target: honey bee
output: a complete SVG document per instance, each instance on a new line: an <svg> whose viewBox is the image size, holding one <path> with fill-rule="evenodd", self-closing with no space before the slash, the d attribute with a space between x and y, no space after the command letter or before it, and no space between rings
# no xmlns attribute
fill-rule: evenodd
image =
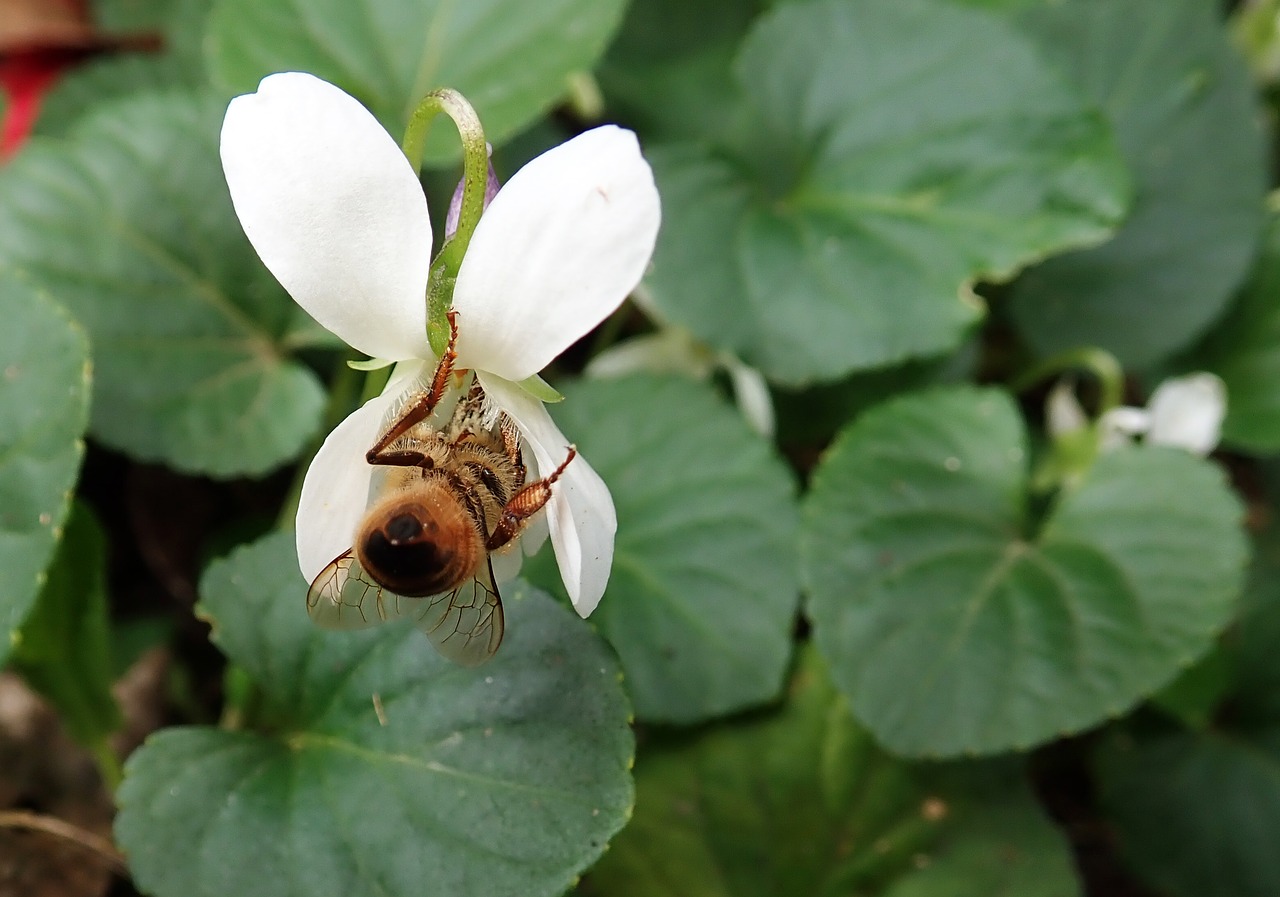
<svg viewBox="0 0 1280 897"><path fill-rule="evenodd" d="M353 546L335 559L313 580L307 595L308 614L320 627L357 630L390 619L411 619L445 657L463 666L478 666L496 653L505 631L502 606L489 554L512 546L529 520L550 500L552 487L577 453L571 445L566 460L547 477L527 483L517 426L507 415L490 411L483 388L464 371L455 371L456 313L450 313L451 341L429 382L414 390L389 412L380 436L366 454L366 462L377 467L371 492L374 496L356 532Z"/></svg>

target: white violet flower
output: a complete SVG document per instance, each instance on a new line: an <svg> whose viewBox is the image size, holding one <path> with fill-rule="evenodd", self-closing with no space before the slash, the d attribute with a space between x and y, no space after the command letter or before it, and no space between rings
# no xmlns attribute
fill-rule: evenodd
<svg viewBox="0 0 1280 897"><path fill-rule="evenodd" d="M437 361L428 345L426 296L433 237L427 205L417 174L395 141L359 102L331 84L301 72L265 77L256 93L234 98L227 111L221 135L221 155L236 214L262 261L301 307L354 348L373 357L399 363L385 391L346 418L327 438L307 471L299 504L296 532L301 572L308 582L349 546L368 501L372 469L365 459L388 410L414 382L430 374ZM473 370L493 405L513 418L521 433L531 478L563 462L568 443L540 401L516 384L534 375L616 309L641 279L654 247L660 217L659 196L634 134L611 125L586 132L534 159L502 187L478 222L458 274L451 307L458 312L457 368ZM565 468L545 509L547 526L568 595L582 617L593 611L604 591L612 561L616 516L608 488L581 455Z"/></svg>
<svg viewBox="0 0 1280 897"><path fill-rule="evenodd" d="M1109 409L1100 416L1097 425L1100 451L1108 451L1130 443L1142 435L1147 443L1178 447L1200 456L1208 455L1218 444L1226 411L1226 388L1222 380L1212 373L1200 372L1163 381L1152 394L1145 408L1122 406ZM1047 405L1047 423L1050 434L1059 435L1077 431L1085 426L1086 418L1075 397L1072 384L1065 380L1057 384L1049 395Z"/></svg>

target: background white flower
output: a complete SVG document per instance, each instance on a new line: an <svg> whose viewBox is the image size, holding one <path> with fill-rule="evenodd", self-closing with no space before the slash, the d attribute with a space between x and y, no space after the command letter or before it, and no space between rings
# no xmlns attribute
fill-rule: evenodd
<svg viewBox="0 0 1280 897"><path fill-rule="evenodd" d="M410 384L436 364L426 338L426 288L433 239L427 206L417 175L393 139L361 104L334 86L304 73L283 73L264 78L256 93L233 99L224 121L220 152L237 215L259 256L293 298L320 323L369 356L400 362L386 390L351 415L330 434L308 470L299 504L297 538L301 572L309 580L348 547L367 503L372 470L363 457L376 438L387 410ZM480 220L458 275L452 306L459 312L458 367L474 370L492 401L515 419L525 440L526 458L544 472L563 461L568 443L539 401L517 387L607 317L639 282L652 253L660 218L658 193L633 133L608 125L585 133L533 160L504 185ZM546 508L546 521L568 594L580 615L590 614L602 596L611 565L616 518L609 490L581 455L567 467Z"/></svg>
<svg viewBox="0 0 1280 897"><path fill-rule="evenodd" d="M1122 406L1109 409L1100 416L1097 423L1099 448L1106 451L1128 444L1141 435L1147 443L1179 447L1200 456L1208 455L1218 444L1226 411L1226 388L1222 380L1212 373L1201 372L1163 381L1152 394L1145 408ZM1052 389L1047 399L1046 420L1050 435L1060 435L1078 431L1086 426L1088 420L1075 397L1073 383L1063 379Z"/></svg>
<svg viewBox="0 0 1280 897"><path fill-rule="evenodd" d="M1205 371L1161 382L1148 401L1149 426L1145 435L1148 442L1182 447L1198 455L1207 455L1218 445L1227 406L1226 384L1216 375Z"/></svg>

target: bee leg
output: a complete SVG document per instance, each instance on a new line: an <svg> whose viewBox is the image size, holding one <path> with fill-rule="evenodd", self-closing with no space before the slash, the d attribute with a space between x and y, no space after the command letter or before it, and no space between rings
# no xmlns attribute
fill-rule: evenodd
<svg viewBox="0 0 1280 897"><path fill-rule="evenodd" d="M560 477L568 465L576 456L576 448L569 445L567 458L549 476L525 485L515 493L503 508L502 516L487 542L487 549L492 551L502 547L518 536L530 518L548 502L552 494L551 487Z"/></svg>
<svg viewBox="0 0 1280 897"><path fill-rule="evenodd" d="M368 463L372 465L403 467L417 467L427 470L435 469L435 460L423 452L410 450L398 451L384 451L375 456L371 456L367 458Z"/></svg>
<svg viewBox="0 0 1280 897"><path fill-rule="evenodd" d="M379 464L398 466L422 466L420 461L390 460L405 455L417 455L421 458L420 453L386 452L387 447L411 428L428 417L444 395L456 360L457 322L457 311L450 310L447 315L450 328L449 341L434 373L431 386L418 400L406 407L398 418L366 453L366 460L370 465Z"/></svg>
<svg viewBox="0 0 1280 897"><path fill-rule="evenodd" d="M523 461L520 443L520 433L514 421L508 415L502 414L500 421L499 428L505 454L516 472L515 483L523 483L527 474Z"/></svg>

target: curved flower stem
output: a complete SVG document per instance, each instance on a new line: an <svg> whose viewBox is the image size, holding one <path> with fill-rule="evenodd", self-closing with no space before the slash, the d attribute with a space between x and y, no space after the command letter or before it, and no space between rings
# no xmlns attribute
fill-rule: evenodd
<svg viewBox="0 0 1280 897"><path fill-rule="evenodd" d="M1122 367L1112 354L1094 347L1084 347L1065 351L1052 356L1040 362L1013 379L1010 386L1013 391L1022 392L1040 381L1068 370L1082 370L1092 374L1099 381L1100 391L1099 414L1120 405L1123 399L1124 375Z"/></svg>
<svg viewBox="0 0 1280 897"><path fill-rule="evenodd" d="M472 234L483 211L488 172L488 151L483 130L475 110L460 93L450 88L442 88L426 95L411 116L402 144L404 152L415 169L419 168L429 127L436 114L443 112L453 119L463 146L463 193L457 230L444 244L431 265L427 292L428 314L428 338L433 351L440 356L447 344L449 332L446 315L451 305L454 284Z"/></svg>

